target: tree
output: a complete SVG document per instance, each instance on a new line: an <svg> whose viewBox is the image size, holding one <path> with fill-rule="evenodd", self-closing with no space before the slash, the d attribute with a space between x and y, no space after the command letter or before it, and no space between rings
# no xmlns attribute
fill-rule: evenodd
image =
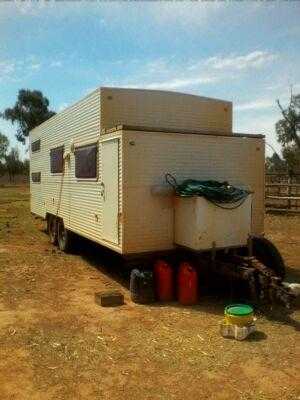
<svg viewBox="0 0 300 400"><path fill-rule="evenodd" d="M5 135L0 132L0 176L2 176L5 174L6 170L6 164L2 161L6 159L5 158L8 148L9 144L9 140L8 139Z"/></svg>
<svg viewBox="0 0 300 400"><path fill-rule="evenodd" d="M272 173L286 172L287 168L287 164L285 160L281 158L278 154L274 152L272 156L266 158L266 168L267 172Z"/></svg>
<svg viewBox="0 0 300 400"><path fill-rule="evenodd" d="M9 153L5 156L6 169L9 175L10 182L14 181L14 177L21 171L22 167L22 161L20 161L18 149L16 148L12 148Z"/></svg>
<svg viewBox="0 0 300 400"><path fill-rule="evenodd" d="M25 159L22 163L22 173L25 175L29 175L30 167L30 163L29 159Z"/></svg>
<svg viewBox="0 0 300 400"><path fill-rule="evenodd" d="M287 108L283 108L278 99L277 101L278 105L281 111L283 118L279 120L276 124L276 130L278 141L282 144L283 148L282 153L290 171L294 171L299 165L300 155L300 94L296 95L291 94L290 103Z"/></svg>
<svg viewBox="0 0 300 400"><path fill-rule="evenodd" d="M0 177L4 175L6 172L6 165L0 161Z"/></svg>
<svg viewBox="0 0 300 400"><path fill-rule="evenodd" d="M9 144L9 140L8 139L5 135L0 132L0 161L4 159L5 155L6 155Z"/></svg>
<svg viewBox="0 0 300 400"><path fill-rule="evenodd" d="M30 130L31 130L54 115L55 115L55 112L48 109L49 105L49 100L45 97L43 95L41 91L33 91L26 89L19 90L17 100L13 108L8 108L1 114L4 119L8 120L17 125L17 132L16 136L17 140L24 144L26 137L28 137Z"/></svg>
<svg viewBox="0 0 300 400"><path fill-rule="evenodd" d="M283 148L282 153L283 157L287 164L289 170L289 174L293 176L293 173L300 173L300 149L295 145L291 145Z"/></svg>

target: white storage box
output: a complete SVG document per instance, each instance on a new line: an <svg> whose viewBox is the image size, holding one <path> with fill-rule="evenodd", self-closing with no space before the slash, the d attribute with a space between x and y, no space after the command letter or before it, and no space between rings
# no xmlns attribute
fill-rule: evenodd
<svg viewBox="0 0 300 400"><path fill-rule="evenodd" d="M256 328L254 322L248 325L244 326L240 326L231 324L227 324L227 323L223 321L220 325L220 332L223 337L228 338L234 338L237 340L241 340L239 341L246 339L251 333L256 331Z"/></svg>
<svg viewBox="0 0 300 400"><path fill-rule="evenodd" d="M248 236L251 232L251 194L246 199L243 204L236 208L228 209L221 208L208 201L202 197L175 197L175 244L183 246L197 251L202 250L208 250L214 248L222 248L247 245ZM234 207L234 203L230 205L223 205L226 207Z"/></svg>

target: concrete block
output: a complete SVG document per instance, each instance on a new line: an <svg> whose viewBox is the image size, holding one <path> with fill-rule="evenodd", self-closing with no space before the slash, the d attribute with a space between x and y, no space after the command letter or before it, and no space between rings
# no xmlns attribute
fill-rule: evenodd
<svg viewBox="0 0 300 400"><path fill-rule="evenodd" d="M107 291L103 291L95 293L95 302L103 307L108 307L119 306L124 304L124 296L120 291L116 290L105 290Z"/></svg>

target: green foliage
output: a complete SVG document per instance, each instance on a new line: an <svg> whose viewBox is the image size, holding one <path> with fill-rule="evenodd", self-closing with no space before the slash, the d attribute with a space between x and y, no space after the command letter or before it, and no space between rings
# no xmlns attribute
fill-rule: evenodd
<svg viewBox="0 0 300 400"><path fill-rule="evenodd" d="M0 177L7 173L8 173L11 181L15 178L13 177L18 174L29 175L29 161L30 160L26 159L22 162L19 157L19 153L17 148L12 148L8 154L7 153L9 144L9 140L5 135L0 132Z"/></svg>
<svg viewBox="0 0 300 400"><path fill-rule="evenodd" d="M30 163L29 159L25 159L22 163L22 173L25 175L29 175L30 167Z"/></svg>
<svg viewBox="0 0 300 400"><path fill-rule="evenodd" d="M283 157L286 162L287 163L290 174L296 173L299 174L300 172L300 147L299 149L296 145L292 145L290 146L285 146L282 151Z"/></svg>
<svg viewBox="0 0 300 400"><path fill-rule="evenodd" d="M19 153L17 148L12 148L9 153L5 156L5 161L6 171L8 172L11 183L14 179L15 175L16 175L22 172L22 166L23 164L19 157Z"/></svg>
<svg viewBox="0 0 300 400"><path fill-rule="evenodd" d="M291 175L294 171L299 173L300 167L300 100L300 94L297 95L291 95L290 103L287 108L283 108L278 100L277 102L282 114L283 118L279 120L276 124L276 131L278 140L283 146L282 152L283 158L287 166L287 169Z"/></svg>
<svg viewBox="0 0 300 400"><path fill-rule="evenodd" d="M8 139L5 135L0 132L0 163L2 159L3 160L7 152L9 144L9 140Z"/></svg>
<svg viewBox="0 0 300 400"><path fill-rule="evenodd" d="M17 100L13 108L8 108L2 113L2 117L7 120L11 121L12 123L17 125L17 132L16 136L17 140L24 144L26 137L28 137L30 130L31 130L54 115L56 113L48 109L49 105L49 100L45 97L43 95L41 91L33 91L23 89L19 90Z"/></svg>
<svg viewBox="0 0 300 400"><path fill-rule="evenodd" d="M273 155L269 157L266 158L266 169L268 173L273 173L286 172L287 170L287 164L285 160L281 158L280 157L277 153L273 153Z"/></svg>
<svg viewBox="0 0 300 400"><path fill-rule="evenodd" d="M283 118L276 123L276 131L278 140L284 147L288 145L296 145L300 150L300 94L293 96L292 94L289 105L285 110L281 105L278 100L278 105L281 111Z"/></svg>

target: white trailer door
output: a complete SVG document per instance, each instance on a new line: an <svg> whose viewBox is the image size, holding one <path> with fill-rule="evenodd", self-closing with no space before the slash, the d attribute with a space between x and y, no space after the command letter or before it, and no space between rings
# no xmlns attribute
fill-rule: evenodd
<svg viewBox="0 0 300 400"><path fill-rule="evenodd" d="M118 200L119 196L118 191L119 159L118 155L119 147L119 139L110 139L101 143L102 173L102 183L101 181L102 191L103 208L102 217L102 235L103 239L117 244L119 243L118 224Z"/></svg>

